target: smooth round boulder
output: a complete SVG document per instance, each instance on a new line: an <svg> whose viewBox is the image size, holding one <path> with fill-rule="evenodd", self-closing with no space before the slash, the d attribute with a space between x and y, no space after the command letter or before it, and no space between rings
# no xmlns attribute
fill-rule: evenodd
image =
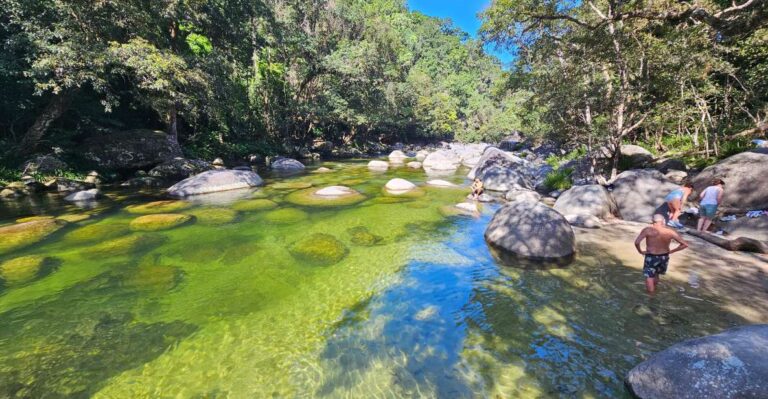
<svg viewBox="0 0 768 399"><path fill-rule="evenodd" d="M300 171L305 169L305 165L295 159L282 157L279 157L271 163L272 170L279 171Z"/></svg>
<svg viewBox="0 0 768 399"><path fill-rule="evenodd" d="M755 210L768 209L768 151L763 152L753 151L734 155L704 169L692 179L694 191L690 198L698 198L698 194L711 184L714 178L721 178L725 183L725 188L720 209L729 213L737 213Z"/></svg>
<svg viewBox="0 0 768 399"><path fill-rule="evenodd" d="M482 176L486 170L495 168L506 169L518 169L526 162L520 158L494 147L487 147L483 152L476 164L468 174L467 177L471 179Z"/></svg>
<svg viewBox="0 0 768 399"><path fill-rule="evenodd" d="M557 197L557 201L555 202L554 209L564 215L576 215L593 216L600 219L612 219L619 215L618 207L610 192L602 186L596 185L589 185L575 186L567 190Z"/></svg>
<svg viewBox="0 0 768 399"><path fill-rule="evenodd" d="M265 184L260 176L253 171L239 170L211 170L188 178L174 185L167 190L169 194L176 197L183 197L216 192L256 187Z"/></svg>
<svg viewBox="0 0 768 399"><path fill-rule="evenodd" d="M504 167L499 167L495 166L484 170L476 176L481 179L485 189L492 191L506 192L515 189L531 189L531 184L518 170Z"/></svg>
<svg viewBox="0 0 768 399"><path fill-rule="evenodd" d="M193 217L189 215L179 214L154 214L141 216L131 221L129 225L130 229L136 231L159 231L166 230L183 225L191 221Z"/></svg>
<svg viewBox="0 0 768 399"><path fill-rule="evenodd" d="M653 154L644 148L636 145L626 144L621 146L620 150L622 158L628 159L631 164L635 167L641 167L651 162L654 158Z"/></svg>
<svg viewBox="0 0 768 399"><path fill-rule="evenodd" d="M505 199L508 201L531 201L536 202L541 199L541 195L535 191L529 190L520 190L514 189L509 191L505 195Z"/></svg>
<svg viewBox="0 0 768 399"><path fill-rule="evenodd" d="M399 150L395 150L390 153L388 157L389 161L393 163L403 163L407 156L404 152Z"/></svg>
<svg viewBox="0 0 768 399"><path fill-rule="evenodd" d="M731 328L718 334L683 341L655 354L629 371L624 383L636 397L643 399L660 399L665 398L688 399L713 398L721 399L750 398L768 398L768 327L768 323Z"/></svg>
<svg viewBox="0 0 768 399"><path fill-rule="evenodd" d="M322 266L329 266L339 262L346 257L349 251L346 246L332 235L321 233L315 233L296 242L289 247L289 253L296 259L311 265Z"/></svg>
<svg viewBox="0 0 768 399"><path fill-rule="evenodd" d="M378 171L385 171L389 168L389 164L385 161L377 160L373 160L368 163L367 167L371 170Z"/></svg>
<svg viewBox="0 0 768 399"><path fill-rule="evenodd" d="M670 181L658 171L650 169L624 171L613 182L614 189L612 193L622 219L639 222L650 222L654 214L658 213L664 215L668 214L665 198L668 193L681 187Z"/></svg>
<svg viewBox="0 0 768 399"><path fill-rule="evenodd" d="M409 168L414 169L421 169L422 167L422 163L417 161L411 161L413 162L409 162L405 165Z"/></svg>
<svg viewBox="0 0 768 399"><path fill-rule="evenodd" d="M373 234L369 231L367 227L363 226L358 226L347 230L350 236L350 240L352 244L359 246L372 246L377 245L383 241L383 237Z"/></svg>
<svg viewBox="0 0 768 399"><path fill-rule="evenodd" d="M332 172L332 169L325 167L320 167L315 170L314 173L328 173Z"/></svg>
<svg viewBox="0 0 768 399"><path fill-rule="evenodd" d="M171 160L162 163L154 167L148 172L148 176L164 180L173 180L178 181L215 168L210 163L200 160L177 157Z"/></svg>
<svg viewBox="0 0 768 399"><path fill-rule="evenodd" d="M101 223L91 224L76 229L65 235L65 240L77 244L87 243L112 239L128 234L130 231L125 223Z"/></svg>
<svg viewBox="0 0 768 399"><path fill-rule="evenodd" d="M391 193L403 193L417 188L417 186L409 181L404 179L399 178L395 178L386 183L385 189Z"/></svg>
<svg viewBox="0 0 768 399"><path fill-rule="evenodd" d="M334 198L346 196L351 195L359 194L358 192L348 187L344 186L328 186L330 187L325 187L313 193L317 196L322 197Z"/></svg>
<svg viewBox="0 0 768 399"><path fill-rule="evenodd" d="M459 186L455 184L445 180L437 179L433 179L426 182L426 184L430 186L444 188L454 188Z"/></svg>
<svg viewBox="0 0 768 399"><path fill-rule="evenodd" d="M566 263L571 260L575 252L575 235L568 221L558 212L538 202L528 201L514 201L505 205L498 210L493 217L485 232L485 238L492 248L505 255L501 258L520 258L535 261Z"/></svg>
<svg viewBox="0 0 768 399"><path fill-rule="evenodd" d="M429 151L425 150L419 150L416 154L415 159L420 162L423 162L430 153Z"/></svg>
<svg viewBox="0 0 768 399"><path fill-rule="evenodd" d="M100 190L96 189L86 190L80 191L70 194L64 198L67 201L73 202L90 201L96 200L100 194Z"/></svg>
<svg viewBox="0 0 768 399"><path fill-rule="evenodd" d="M439 150L428 155L422 162L423 168L435 171L453 171L457 170L461 163L461 158L454 152L446 150Z"/></svg>

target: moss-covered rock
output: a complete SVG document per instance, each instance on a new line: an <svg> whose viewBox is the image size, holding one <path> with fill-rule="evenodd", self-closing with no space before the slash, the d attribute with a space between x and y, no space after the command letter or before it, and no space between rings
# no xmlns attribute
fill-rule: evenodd
<svg viewBox="0 0 768 399"><path fill-rule="evenodd" d="M0 264L0 276L7 286L12 286L26 283L35 279L41 271L47 259L43 256L31 255L15 258L7 261Z"/></svg>
<svg viewBox="0 0 768 399"><path fill-rule="evenodd" d="M373 246L379 244L383 241L383 237L373 234L369 231L367 227L363 226L359 226L352 228L348 229L347 231L350 236L350 240L354 245L363 246Z"/></svg>
<svg viewBox="0 0 768 399"><path fill-rule="evenodd" d="M124 284L132 288L154 292L164 292L169 291L178 285L182 278L183 274L179 268L171 266L161 265L141 265L126 276Z"/></svg>
<svg viewBox="0 0 768 399"><path fill-rule="evenodd" d="M290 246L289 251L292 256L298 260L313 265L324 266L336 264L346 257L349 252L345 245L332 235L320 233L316 233L298 241Z"/></svg>
<svg viewBox="0 0 768 399"><path fill-rule="evenodd" d="M357 192L353 192L348 195L334 197L322 196L316 194L319 189L306 189L308 190L295 191L286 196L285 200L290 203L295 205L313 207L333 207L353 205L364 201L367 197Z"/></svg>
<svg viewBox="0 0 768 399"><path fill-rule="evenodd" d="M0 254L4 254L23 247L39 242L49 235L61 228L64 224L51 219L44 219L0 227Z"/></svg>
<svg viewBox="0 0 768 399"><path fill-rule="evenodd" d="M23 223L35 221L48 220L52 220L56 218L53 216L43 216L37 215L39 216L32 216L16 219L16 223Z"/></svg>
<svg viewBox="0 0 768 399"><path fill-rule="evenodd" d="M226 208L204 208L200 209L196 209L187 213L194 216L197 223L212 226L222 225L234 222L237 218L238 214L237 211Z"/></svg>
<svg viewBox="0 0 768 399"><path fill-rule="evenodd" d="M75 243L83 243L107 240L119 237L129 233L128 225L123 223L100 223L96 224L92 224L78 228L65 236L65 240Z"/></svg>
<svg viewBox="0 0 768 399"><path fill-rule="evenodd" d="M70 214L66 215L61 215L56 217L55 219L61 221L71 223L77 223L88 219L92 216L88 214Z"/></svg>
<svg viewBox="0 0 768 399"><path fill-rule="evenodd" d="M283 182L277 183L271 185L270 187L277 190L291 190L306 189L312 187L312 183L306 182Z"/></svg>
<svg viewBox="0 0 768 399"><path fill-rule="evenodd" d="M268 210L276 208L279 205L273 201L266 199L254 199L248 200L240 201L232 205L232 209L239 211L247 212L252 211L257 211Z"/></svg>
<svg viewBox="0 0 768 399"><path fill-rule="evenodd" d="M187 209L193 205L188 202L176 200L166 200L162 201L156 201L144 204L132 205L125 208L127 212L135 214L147 214L168 213L175 212Z"/></svg>
<svg viewBox="0 0 768 399"><path fill-rule="evenodd" d="M158 231L165 230L180 226L189 222L194 218L190 215L178 214L153 214L151 215L145 215L137 218L130 222L130 228L135 231Z"/></svg>
<svg viewBox="0 0 768 399"><path fill-rule="evenodd" d="M305 220L308 218L308 214L301 210L293 208L284 208L276 210L270 212L265 215L265 220L271 223L278 224L292 224L300 222Z"/></svg>
<svg viewBox="0 0 768 399"><path fill-rule="evenodd" d="M165 237L158 235L145 234L141 235L134 235L113 239L90 247L89 251L84 254L87 256L117 256L124 255L151 248L162 244L166 240Z"/></svg>

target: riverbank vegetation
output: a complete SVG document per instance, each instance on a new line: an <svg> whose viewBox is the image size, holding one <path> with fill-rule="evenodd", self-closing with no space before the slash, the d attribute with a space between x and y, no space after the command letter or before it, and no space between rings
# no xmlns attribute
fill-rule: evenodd
<svg viewBox="0 0 768 399"><path fill-rule="evenodd" d="M138 128L162 129L179 141L189 156L206 157L280 153L289 154L323 140L345 145L369 142L417 141L433 138L453 138L466 141L495 140L508 131L537 125L518 112L531 93L509 90L499 61L485 54L482 44L448 22L408 10L403 0L355 0L321 1L294 0L232 1L101 1L96 3L59 0L50 2L4 0L0 28L0 84L4 89L0 101L0 131L4 158L36 152L50 152L51 147L73 148L89 136Z"/></svg>
<svg viewBox="0 0 768 399"><path fill-rule="evenodd" d="M541 121L550 126L549 136L557 142L586 146L593 157L605 148L611 151L613 175L618 170L620 143L635 142L661 156L713 159L744 150L750 140L768 131L768 3L759 0L678 2L668 1L644 2L589 1L579 2L516 0L495 0L485 12L483 28L485 39L517 51L517 63L509 81L516 90L528 90L532 95L527 105L543 112Z"/></svg>

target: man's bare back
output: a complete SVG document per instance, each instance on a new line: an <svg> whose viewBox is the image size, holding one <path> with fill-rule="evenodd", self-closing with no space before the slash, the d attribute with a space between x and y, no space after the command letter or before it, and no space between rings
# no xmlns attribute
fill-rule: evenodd
<svg viewBox="0 0 768 399"><path fill-rule="evenodd" d="M643 229L635 241L635 246L640 254L645 255L643 271L646 281L646 287L649 293L653 293L659 280L659 275L666 273L670 254L680 251L688 247L688 244L682 238L677 231L670 229L665 226L665 218L661 215L654 215L652 226ZM671 243L674 240L680 244L675 248L670 250ZM646 244L646 249L644 250L640 247L644 240Z"/></svg>

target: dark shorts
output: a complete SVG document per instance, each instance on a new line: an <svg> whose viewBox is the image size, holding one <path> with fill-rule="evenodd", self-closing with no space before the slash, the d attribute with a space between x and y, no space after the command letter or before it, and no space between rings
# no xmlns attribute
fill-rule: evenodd
<svg viewBox="0 0 768 399"><path fill-rule="evenodd" d="M644 262L643 273L646 278L653 278L666 273L669 261L669 254L657 255L650 254L646 254Z"/></svg>

